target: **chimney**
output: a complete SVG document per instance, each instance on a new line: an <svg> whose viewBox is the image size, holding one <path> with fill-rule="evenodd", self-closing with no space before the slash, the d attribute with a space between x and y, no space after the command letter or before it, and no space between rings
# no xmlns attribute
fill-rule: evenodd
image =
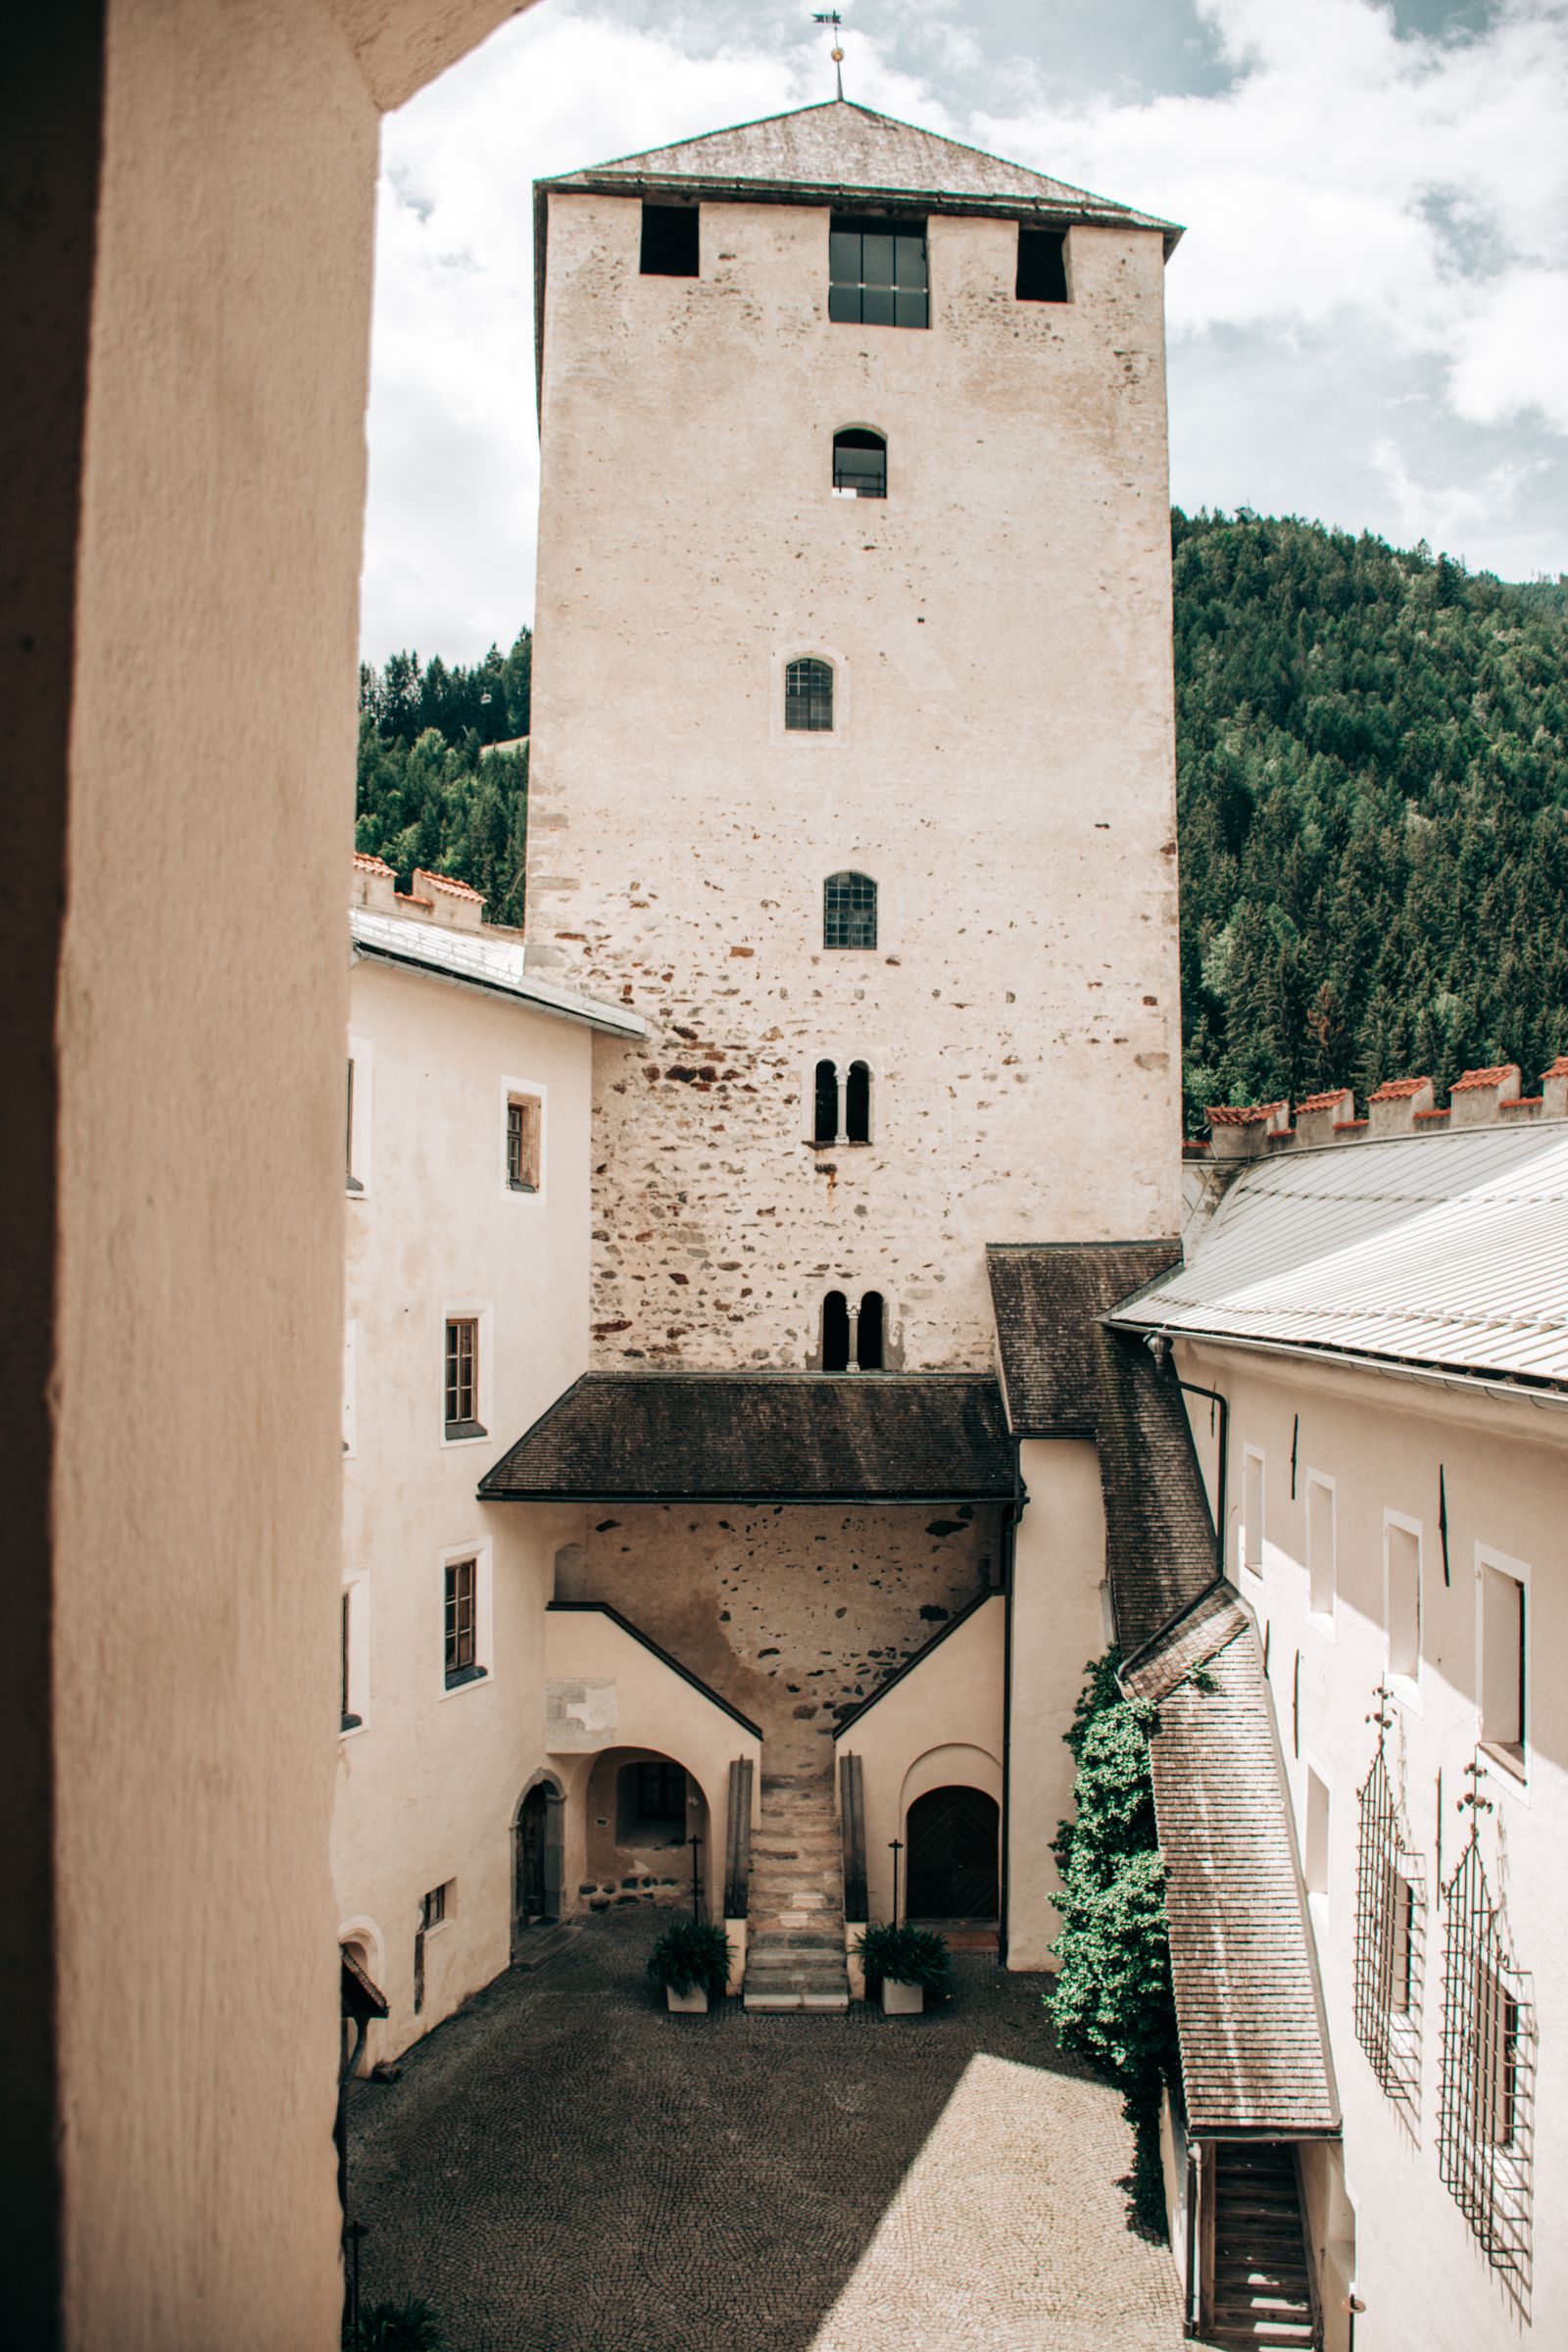
<svg viewBox="0 0 1568 2352"><path fill-rule="evenodd" d="M1450 1087L1451 1125L1455 1128L1496 1123L1503 1103L1517 1101L1520 1093L1520 1071L1518 1065L1509 1064L1465 1071Z"/></svg>
<svg viewBox="0 0 1568 2352"><path fill-rule="evenodd" d="M1548 1069L1543 1073L1541 1081L1544 1101L1543 1116L1549 1119L1568 1117L1568 1055L1559 1055Z"/></svg>
<svg viewBox="0 0 1568 2352"><path fill-rule="evenodd" d="M1434 1086L1430 1076L1387 1080L1369 1097L1370 1140L1393 1136L1406 1136L1414 1132L1417 1115L1432 1112L1435 1105Z"/></svg>
<svg viewBox="0 0 1568 2352"><path fill-rule="evenodd" d="M353 891L351 905L371 911L390 914L398 911L395 871L391 866L375 856L355 853L353 859Z"/></svg>
<svg viewBox="0 0 1568 2352"><path fill-rule="evenodd" d="M481 930L485 897L466 884L424 869L415 868L413 875L413 899L417 909L443 928L473 932Z"/></svg>
<svg viewBox="0 0 1568 2352"><path fill-rule="evenodd" d="M1216 1159L1256 1157L1262 1154L1272 1137L1289 1134L1289 1106L1285 1101L1268 1104L1249 1106L1209 1106L1205 1111L1213 1153Z"/></svg>
<svg viewBox="0 0 1568 2352"><path fill-rule="evenodd" d="M1354 1124L1354 1098L1352 1090L1347 1088L1319 1093L1300 1100L1295 1106L1296 1141L1298 1149L1332 1145L1336 1140L1335 1129Z"/></svg>

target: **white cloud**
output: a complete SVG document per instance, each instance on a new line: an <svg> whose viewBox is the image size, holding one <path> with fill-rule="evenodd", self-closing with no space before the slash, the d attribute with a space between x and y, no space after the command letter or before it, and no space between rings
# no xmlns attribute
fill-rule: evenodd
<svg viewBox="0 0 1568 2352"><path fill-rule="evenodd" d="M1005 113L954 112L934 91L975 87L974 37L962 8L942 5L909 22L891 9L850 39L856 98L1191 224L1168 275L1177 498L1272 506L1440 541L1452 531L1473 562L1554 569L1568 562L1560 442L1568 416L1568 0L1504 0L1483 32L1449 39L1397 34L1391 11L1368 0L1196 0L1223 76L1219 89L1128 102L1075 84L1028 0L1007 37L1052 59L1054 82L1008 57ZM594 0L546 0L386 122L379 214L363 642L373 659L401 645L469 660L532 612L536 481L531 313L532 179L822 98L829 87L819 33L772 4L705 0L631 24ZM1500 528L1528 474L1531 512ZM1409 400L1393 441L1390 402Z"/></svg>

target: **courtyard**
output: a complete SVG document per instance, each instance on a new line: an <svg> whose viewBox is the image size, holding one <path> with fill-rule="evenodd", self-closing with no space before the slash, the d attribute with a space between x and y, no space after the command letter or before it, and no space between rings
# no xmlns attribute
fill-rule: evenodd
<svg viewBox="0 0 1568 2352"><path fill-rule="evenodd" d="M351 2210L367 2229L361 2260L365 2302L422 2295L441 2313L453 2352L1178 2352L1181 2300L1169 2254L1130 2227L1124 2185L1132 2150L1116 2094L1056 2047L1040 2006L1041 1978L1002 1973L989 1955L956 1954L956 1997L946 2012L892 2022L861 2006L845 2015L748 2015L734 2002L704 2018L671 2017L642 1970L662 1916L630 1905L590 1923L537 1972L510 1971L404 2057L396 2083L358 2082L351 2098Z"/></svg>

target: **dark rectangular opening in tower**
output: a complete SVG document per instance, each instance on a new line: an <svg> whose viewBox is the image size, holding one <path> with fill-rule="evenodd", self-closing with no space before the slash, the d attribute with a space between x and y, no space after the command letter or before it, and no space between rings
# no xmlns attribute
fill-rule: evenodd
<svg viewBox="0 0 1568 2352"><path fill-rule="evenodd" d="M642 209L640 273L695 277L700 274L699 244L700 210L696 205L672 206L644 201Z"/></svg>
<svg viewBox="0 0 1568 2352"><path fill-rule="evenodd" d="M830 219L830 265L829 318L835 321L925 328L930 323L925 221L835 214Z"/></svg>
<svg viewBox="0 0 1568 2352"><path fill-rule="evenodd" d="M1065 233L1060 231L1019 226L1015 295L1020 301L1064 303L1069 299L1065 267Z"/></svg>

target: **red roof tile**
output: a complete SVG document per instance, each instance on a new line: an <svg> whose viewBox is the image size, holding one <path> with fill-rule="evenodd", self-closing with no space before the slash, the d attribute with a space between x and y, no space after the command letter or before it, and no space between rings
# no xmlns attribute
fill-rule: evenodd
<svg viewBox="0 0 1568 2352"><path fill-rule="evenodd" d="M1371 1102L1408 1099L1433 1084L1429 1076L1421 1076L1387 1080L1370 1097Z"/></svg>
<svg viewBox="0 0 1568 2352"><path fill-rule="evenodd" d="M1448 1107L1418 1110L1412 1115L1415 1123L1428 1122L1441 1122L1448 1120L1451 1114Z"/></svg>
<svg viewBox="0 0 1568 2352"><path fill-rule="evenodd" d="M1296 1104L1297 1115L1306 1112L1318 1112L1336 1107L1346 1102L1350 1096L1352 1090L1346 1088L1322 1092L1299 1100Z"/></svg>
<svg viewBox="0 0 1568 2352"><path fill-rule="evenodd" d="M1543 1079L1568 1076L1568 1055L1559 1055L1547 1069L1541 1074Z"/></svg>
<svg viewBox="0 0 1568 2352"><path fill-rule="evenodd" d="M392 877L395 870L377 856L355 853L353 862L356 870Z"/></svg>
<svg viewBox="0 0 1568 2352"><path fill-rule="evenodd" d="M1520 1097L1503 1101L1498 1107L1505 1112L1540 1106L1544 1101L1543 1095L1533 1097Z"/></svg>
<svg viewBox="0 0 1568 2352"><path fill-rule="evenodd" d="M457 879L424 869L417 869L416 879L456 897L480 904L484 904L484 895Z"/></svg>
<svg viewBox="0 0 1568 2352"><path fill-rule="evenodd" d="M1463 1091L1496 1086L1511 1077L1517 1078L1519 1074L1517 1064L1493 1066L1465 1071L1450 1087L1450 1095Z"/></svg>
<svg viewBox="0 0 1568 2352"><path fill-rule="evenodd" d="M1243 1106L1208 1106L1204 1112L1210 1126L1245 1126L1265 1121L1286 1109L1285 1101L1265 1104Z"/></svg>

